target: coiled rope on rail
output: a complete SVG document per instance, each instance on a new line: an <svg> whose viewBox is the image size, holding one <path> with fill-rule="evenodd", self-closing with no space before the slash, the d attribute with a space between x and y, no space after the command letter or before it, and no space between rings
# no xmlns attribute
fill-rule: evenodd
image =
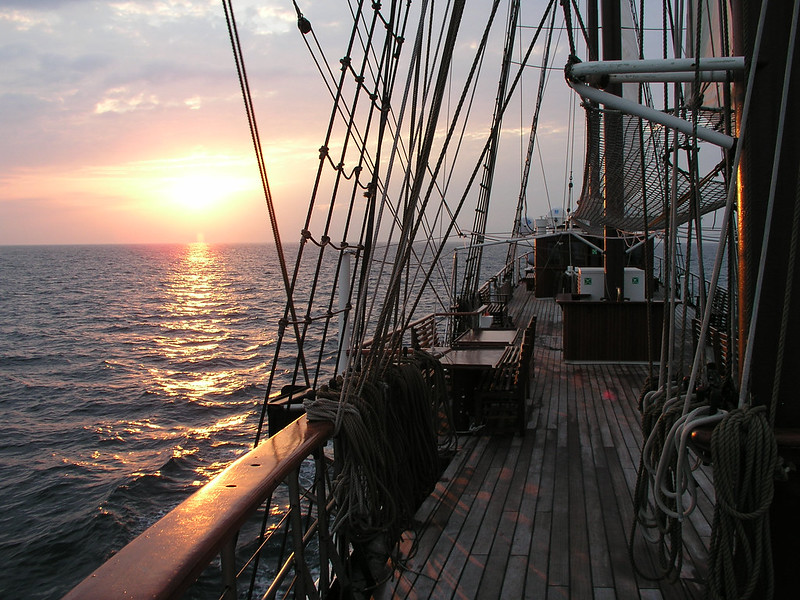
<svg viewBox="0 0 800 600"><path fill-rule="evenodd" d="M751 315L740 390L739 409L730 413L715 429L711 446L717 496L711 542L707 591L710 598L752 598L757 591L759 598L772 599L775 589L769 518L769 510L774 494L774 478L782 476L773 427L784 358L782 344L785 332L781 332L772 394L768 405L750 407L750 378L756 327L763 282L781 152L784 120L789 100L789 84L792 67L792 50L795 46L800 2L795 1L781 101L771 183L766 212L765 228ZM790 254L790 273L794 271L794 253L797 243L798 212L795 206ZM755 46L757 52L760 45L767 2L763 2ZM782 322L786 323L788 305L785 299ZM791 283L787 282L785 294L791 294Z"/></svg>
<svg viewBox="0 0 800 600"><path fill-rule="evenodd" d="M734 409L717 425L712 436L711 446L716 494L716 503L709 557L708 596L715 599L752 598L757 587L761 598L772 598L774 588L768 509L772 501L774 488L773 482L778 466L777 447L765 406Z"/></svg>
<svg viewBox="0 0 800 600"><path fill-rule="evenodd" d="M683 414L683 405L674 399L668 399L662 390L650 393L643 399L642 430L647 442L642 450L634 494L634 520L629 539L629 556L632 564L638 573L648 579L673 578L680 572L682 561L682 517L678 515L678 504L676 498L682 491L677 475L677 455L673 456L666 466L661 468L661 478L657 478L658 472L656 465L661 466L670 433ZM646 572L638 563L634 543L638 533L642 534L647 541L657 546L659 563L655 572Z"/></svg>
<svg viewBox="0 0 800 600"><path fill-rule="evenodd" d="M769 560L767 510L771 501L772 480L777 470L777 457L772 433L763 408L753 409L741 401L738 409L726 415L722 413L706 416L696 409L694 391L701 372L702 353L696 353L681 413L687 417L682 426L677 418L669 431L674 443L677 438L678 428L682 429L676 464L683 474L668 467L673 456L667 447L671 444L665 437L662 445L658 439L662 431L643 424L648 441L643 452L636 494L636 519L631 535L631 554L636 527L640 524L655 528L659 535L656 541L664 541L666 532L673 531L663 526L671 516L680 520L683 512L679 505L683 493L682 482L693 483L682 461L688 456L684 441L694 424L719 419L714 431L712 455L717 496L710 554L707 594L712 598L750 598L758 585L760 594L772 595L772 568ZM721 230L720 246L715 261L708 297L713 298L722 262L722 251L730 222L736 186L730 184ZM756 69L750 69L732 171L737 172L746 130ZM662 362L659 391L644 395L643 410L651 408L655 411L672 379L669 375L665 378ZM710 302L706 304L697 345L704 346L712 307ZM761 11L752 64L757 64L766 7L764 2ZM655 477L651 450L663 447ZM740 388L742 395L745 391L749 365L745 363L745 376ZM680 394L674 399L663 403L670 413L674 410L673 400L679 400ZM654 490L655 501L649 505L647 498L651 484ZM654 508L651 516L646 510L650 506L657 507L663 514ZM700 415L696 421L688 418L692 414Z"/></svg>
<svg viewBox="0 0 800 600"><path fill-rule="evenodd" d="M341 378L330 386L322 386L314 399L305 401L308 418L331 420L336 424L338 474L334 483L334 495L338 507L332 530L345 532L362 551L382 552L388 555L403 531L408 528L419 505L433 488L439 476L439 449L445 440L445 447L452 447L452 439L441 435L440 426L443 412L447 414L441 365L429 355L415 353L413 361L390 365L379 382L365 381L358 396L342 397Z"/></svg>

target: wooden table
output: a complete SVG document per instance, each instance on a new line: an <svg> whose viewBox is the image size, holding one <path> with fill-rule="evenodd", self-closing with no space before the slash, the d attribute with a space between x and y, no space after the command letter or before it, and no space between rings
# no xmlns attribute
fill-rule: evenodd
<svg viewBox="0 0 800 600"><path fill-rule="evenodd" d="M454 345L458 347L475 346L498 346L500 347L509 345L513 343L518 333L517 329L470 329L464 333L455 340Z"/></svg>
<svg viewBox="0 0 800 600"><path fill-rule="evenodd" d="M450 394L452 405L452 412L457 430L462 431L468 430L476 415L476 406L475 391L478 387L483 375L491 369L496 368L501 361L506 351L506 347L469 347L453 349L439 358L441 365L449 372Z"/></svg>
<svg viewBox="0 0 800 600"><path fill-rule="evenodd" d="M440 358L441 364L446 368L481 370L485 369L496 368L500 362L505 352L505 348L501 347L475 347L471 348L455 348Z"/></svg>

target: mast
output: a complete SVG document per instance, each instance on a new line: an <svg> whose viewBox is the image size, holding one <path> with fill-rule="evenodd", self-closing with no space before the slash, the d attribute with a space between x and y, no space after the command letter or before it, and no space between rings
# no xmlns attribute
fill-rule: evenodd
<svg viewBox="0 0 800 600"><path fill-rule="evenodd" d="M623 133L622 114L608 110L604 116L605 167L606 171L605 202L605 217L620 217L623 211L624 189L622 176L623 168L622 143ZM605 296L612 301L622 301L624 297L624 246L617 229L608 225L604 225L604 250ZM602 0L602 47L604 60L621 60L622 54L620 0ZM622 96L622 83L610 83L605 91L618 96Z"/></svg>
<svg viewBox="0 0 800 600"><path fill-rule="evenodd" d="M783 130L779 130L781 103L788 59L794 60L788 76L788 98L797 98L800 93L800 54L797 43L789 48L794 2L772 2L768 5L764 39L759 52L758 70L738 177L739 313L739 356L745 356L749 335L753 328L750 390L754 404L770 406L776 396L774 428L779 441L779 453L784 459L797 461L797 450L780 444L783 434L800 428L800 404L793 375L800 362L800 269L795 263L791 290L787 286L789 255L798 200L798 174L800 162L800 111L791 106L786 112ZM795 570L800 558L797 542L800 524L797 508L800 503L800 484L795 470L786 482L777 481L770 515L776 599L796 594ZM743 0L733 6L735 53L752 57L757 22L762 0ZM768 223L768 204L774 175L774 210ZM765 258L760 260L766 229L770 231ZM782 365L781 381L775 389L776 365ZM740 110L744 91L737 89L735 100ZM760 290L758 274L759 263L765 267ZM774 170L773 163L778 150L781 156ZM756 302L759 307L751 318Z"/></svg>

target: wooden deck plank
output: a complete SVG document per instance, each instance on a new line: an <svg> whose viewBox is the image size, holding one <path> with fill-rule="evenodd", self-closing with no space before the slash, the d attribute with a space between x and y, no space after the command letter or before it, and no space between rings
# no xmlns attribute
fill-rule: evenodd
<svg viewBox="0 0 800 600"><path fill-rule="evenodd" d="M546 597L548 581L550 536L552 531L552 513L548 511L537 511L531 543L527 572L525 580L524 599L539 600Z"/></svg>
<svg viewBox="0 0 800 600"><path fill-rule="evenodd" d="M527 556L517 555L511 555L507 566L504 580L500 589L499 598L520 599L524 597L524 587L528 561Z"/></svg>
<svg viewBox="0 0 800 600"><path fill-rule="evenodd" d="M432 588L431 597L451 597L461 589L464 583L461 579L465 569L482 569L485 565L485 558L478 558L472 547L476 538L496 482L493 480L492 469L499 470L496 464L498 453L494 446L491 452L486 452L480 467L475 473L463 496L463 513L449 525L437 549L437 567L441 574L438 581L425 582L420 589Z"/></svg>
<svg viewBox="0 0 800 600"><path fill-rule="evenodd" d="M491 597L500 591L507 577L506 569L508 564L517 516L516 512L509 511L502 513L502 517L497 525L490 553L487 558L486 567L480 586L477 591L477 598Z"/></svg>
<svg viewBox="0 0 800 600"><path fill-rule="evenodd" d="M584 483L584 492L587 523L598 523L602 522L603 515L601 507L596 468L598 459L602 457L602 465L605 461L605 457L599 442L599 429L591 425L597 421L589 418L589 411L593 410L586 405L591 401L591 388L587 386L583 391L583 404L578 409L579 424L582 430L581 439L581 448L582 476ZM593 586L613 587L613 573L611 568L610 553L604 528L598 527L587 527L590 562Z"/></svg>
<svg viewBox="0 0 800 600"><path fill-rule="evenodd" d="M537 317L527 430L522 437L479 437L447 481L440 484L417 518L426 527L417 534L417 554L407 562L408 571L398 570L395 583L382 597L434 598L626 598L680 600L702 596L702 579L713 507L710 475L702 471L698 478L703 487L698 498L699 507L685 522L684 546L687 550L681 580L674 582L650 581L638 575L628 555L628 537L633 525L633 495L642 442L637 392L647 376L647 365L566 364L562 361L561 312L551 299L535 299L518 291L508 311L521 322ZM637 545L635 549L643 571L653 571L653 548Z"/></svg>
<svg viewBox="0 0 800 600"><path fill-rule="evenodd" d="M543 461L539 458L543 456L545 436L543 432L532 432L527 435L523 446L522 453L530 458L525 475L524 490L519 506L518 521L511 550L512 556L528 556L533 534L535 512L539 497L542 467Z"/></svg>
<svg viewBox="0 0 800 600"><path fill-rule="evenodd" d="M568 413L567 426L568 430L569 478L569 537L570 559L570 591L573 597L590 597L592 588L590 553L586 512L585 485L582 464L582 454L581 449L584 443L588 444L588 439L582 441L580 431L578 409L583 400L583 378L575 378L568 394Z"/></svg>
<svg viewBox="0 0 800 600"><path fill-rule="evenodd" d="M487 473L485 484L485 488L488 492L488 501L472 551L478 554L488 554L492 547L493 541L493 535L496 531L501 518L511 479L511 470L508 464L508 458L516 453L509 452L508 438L502 438L498 440L499 446L495 460Z"/></svg>
<svg viewBox="0 0 800 600"><path fill-rule="evenodd" d="M560 436L557 435L555 471L556 476L554 484L554 498L558 499L553 503L552 514L552 526L555 534L551 536L550 554L549 583L556 586L569 586L569 479L563 475L568 472L569 464L566 446L560 446Z"/></svg>
<svg viewBox="0 0 800 600"><path fill-rule="evenodd" d="M411 541L418 541L413 556L403 564L399 565L400 569L396 571L394 585L384 587L376 597L406 597L414 587L419 575L426 564L440 539L448 539L452 534L452 528L458 526L459 521L465 519L470 509L469 498L470 485L481 475L480 465L491 459L492 454L486 450L489 438L472 438L462 448L460 466L448 481L440 481L434 493L423 504L416 514L419 524L416 531L405 533Z"/></svg>

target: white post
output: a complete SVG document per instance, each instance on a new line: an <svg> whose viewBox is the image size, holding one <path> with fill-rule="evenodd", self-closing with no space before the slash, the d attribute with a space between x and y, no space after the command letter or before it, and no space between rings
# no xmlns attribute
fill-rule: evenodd
<svg viewBox="0 0 800 600"><path fill-rule="evenodd" d="M341 350L338 360L337 367L337 374L342 374L347 367L349 355L348 354L350 343L350 331L347 326L349 314L346 309L350 299L351 261L352 252L346 249L342 255L341 267L339 275L338 290L339 298L338 303L339 315L338 319L339 329L339 346Z"/></svg>

